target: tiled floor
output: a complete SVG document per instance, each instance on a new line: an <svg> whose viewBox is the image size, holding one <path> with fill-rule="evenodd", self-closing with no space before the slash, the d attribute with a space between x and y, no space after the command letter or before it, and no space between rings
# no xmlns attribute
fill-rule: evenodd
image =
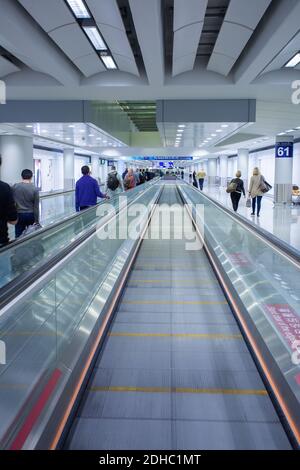
<svg viewBox="0 0 300 470"><path fill-rule="evenodd" d="M272 197L265 196L262 201L262 208L260 218L254 217L251 216L252 209L246 208L246 200L242 196L240 203L238 213L259 226L268 231L300 251L300 205L294 206L274 206ZM221 188L214 186L209 187L205 185L204 192L205 193L231 209L232 209L231 199L229 194L227 194L225 188Z"/></svg>

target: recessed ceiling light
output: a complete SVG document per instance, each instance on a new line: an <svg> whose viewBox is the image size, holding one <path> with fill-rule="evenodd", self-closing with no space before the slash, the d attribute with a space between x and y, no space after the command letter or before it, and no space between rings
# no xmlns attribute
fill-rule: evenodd
<svg viewBox="0 0 300 470"><path fill-rule="evenodd" d="M87 35L96 50L101 51L107 50L107 47L97 27L93 26L85 26L87 27L83 27L83 29Z"/></svg>
<svg viewBox="0 0 300 470"><path fill-rule="evenodd" d="M97 139L99 141L103 139L101 137L97 137L96 141Z"/></svg>
<svg viewBox="0 0 300 470"><path fill-rule="evenodd" d="M75 126L74 125L70 125L67 127L71 128L75 128Z"/></svg>
<svg viewBox="0 0 300 470"><path fill-rule="evenodd" d="M178 129L177 132L182 133L184 132L184 129Z"/></svg>
<svg viewBox="0 0 300 470"><path fill-rule="evenodd" d="M33 125L26 125L26 128L33 128Z"/></svg>
<svg viewBox="0 0 300 470"><path fill-rule="evenodd" d="M101 58L106 68L110 70L114 70L117 69L117 66L114 60L111 56L107 55L101 55Z"/></svg>
<svg viewBox="0 0 300 470"><path fill-rule="evenodd" d="M218 133L220 133L224 131L220 129L219 129L215 131Z"/></svg>
<svg viewBox="0 0 300 470"><path fill-rule="evenodd" d="M177 127L181 128L185 128L187 126L182 124Z"/></svg>
<svg viewBox="0 0 300 470"><path fill-rule="evenodd" d="M295 129L291 129L284 132L288 133L295 131L293 130Z"/></svg>
<svg viewBox="0 0 300 470"><path fill-rule="evenodd" d="M224 124L220 127L224 128L228 128L229 126L230 125Z"/></svg>
<svg viewBox="0 0 300 470"><path fill-rule="evenodd" d="M213 139L210 137L206 139L208 140L206 141L209 141Z"/></svg>
<svg viewBox="0 0 300 470"><path fill-rule="evenodd" d="M216 134L211 134L211 137L216 137L218 135Z"/></svg>
<svg viewBox="0 0 300 470"><path fill-rule="evenodd" d="M48 131L44 129L40 132L44 133L48 133Z"/></svg>
<svg viewBox="0 0 300 470"><path fill-rule="evenodd" d="M298 52L293 58L289 60L289 62L284 66L287 68L293 68L297 66L300 62L300 52Z"/></svg>
<svg viewBox="0 0 300 470"><path fill-rule="evenodd" d="M80 132L83 133L86 131L84 129L80 129Z"/></svg>
<svg viewBox="0 0 300 470"><path fill-rule="evenodd" d="M89 137L94 137L94 134L89 134Z"/></svg>
<svg viewBox="0 0 300 470"><path fill-rule="evenodd" d="M73 12L76 18L80 19L84 19L89 18L91 17L83 0L66 0L67 3Z"/></svg>

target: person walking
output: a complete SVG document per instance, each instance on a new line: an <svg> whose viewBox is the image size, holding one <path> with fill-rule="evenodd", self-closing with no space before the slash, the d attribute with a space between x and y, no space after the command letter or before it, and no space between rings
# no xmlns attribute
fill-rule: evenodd
<svg viewBox="0 0 300 470"><path fill-rule="evenodd" d="M133 169L131 168L130 168L124 180L124 184L125 190L133 189L136 185L136 182Z"/></svg>
<svg viewBox="0 0 300 470"><path fill-rule="evenodd" d="M109 198L107 195L102 193L96 180L90 176L90 170L89 166L84 166L81 168L82 176L76 183L75 192L75 199L76 211L78 212L93 206L97 205L97 198Z"/></svg>
<svg viewBox="0 0 300 470"><path fill-rule="evenodd" d="M18 238L21 236L25 229L35 224L39 224L39 192L32 182L33 176L33 172L29 169L24 169L21 174L22 181L20 183L16 183L13 187L13 195L17 210L18 216L18 221L15 227L15 237Z"/></svg>
<svg viewBox="0 0 300 470"><path fill-rule="evenodd" d="M257 204L257 217L260 217L260 215L262 199L264 193L260 190L261 185L265 180L263 176L262 176L258 167L255 167L253 171L253 175L250 180L249 189L249 195L252 199L252 212L251 216L255 216L256 206Z"/></svg>
<svg viewBox="0 0 300 470"><path fill-rule="evenodd" d="M198 181L199 179L199 186L201 191L203 191L204 183L206 175L205 171L203 170L205 169L202 169L198 172L197 177Z"/></svg>
<svg viewBox="0 0 300 470"><path fill-rule="evenodd" d="M106 187L106 193L111 197L124 191L124 186L123 181L121 177L118 173L115 166L112 166L110 171L107 176Z"/></svg>
<svg viewBox="0 0 300 470"><path fill-rule="evenodd" d="M18 219L18 215L13 196L13 192L11 188L7 183L0 181L0 202L1 200L0 209L0 247L1 247L9 243L8 228L7 224L16 225Z"/></svg>
<svg viewBox="0 0 300 470"><path fill-rule="evenodd" d="M198 185L196 177L197 176L195 170L193 173L193 186L197 188L198 190Z"/></svg>
<svg viewBox="0 0 300 470"><path fill-rule="evenodd" d="M245 192L244 183L240 176L242 176L241 171L237 171L236 176L231 182L229 186L232 185L237 188L230 193L233 208L234 212L237 212L239 204L242 194L243 194L245 198Z"/></svg>

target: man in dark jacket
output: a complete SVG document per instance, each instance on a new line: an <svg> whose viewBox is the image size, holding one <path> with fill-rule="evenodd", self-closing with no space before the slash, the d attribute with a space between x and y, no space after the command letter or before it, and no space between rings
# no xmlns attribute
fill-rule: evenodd
<svg viewBox="0 0 300 470"><path fill-rule="evenodd" d="M90 168L87 166L82 166L81 171L83 176L77 181L76 186L75 194L76 200L76 211L78 212L93 206L97 205L97 197L102 198L108 198L106 194L103 194L100 190L98 183L95 179L90 176Z"/></svg>
<svg viewBox="0 0 300 470"><path fill-rule="evenodd" d="M8 232L7 222L13 225L16 225L18 217L16 207L14 202L12 190L9 185L1 181L0 182L0 246L6 245L9 241Z"/></svg>

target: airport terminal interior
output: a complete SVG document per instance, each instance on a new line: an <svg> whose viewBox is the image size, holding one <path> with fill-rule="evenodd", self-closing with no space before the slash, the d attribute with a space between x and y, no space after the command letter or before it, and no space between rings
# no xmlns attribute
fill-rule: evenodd
<svg viewBox="0 0 300 470"><path fill-rule="evenodd" d="M0 0L0 450L215 450L300 450L300 0Z"/></svg>

